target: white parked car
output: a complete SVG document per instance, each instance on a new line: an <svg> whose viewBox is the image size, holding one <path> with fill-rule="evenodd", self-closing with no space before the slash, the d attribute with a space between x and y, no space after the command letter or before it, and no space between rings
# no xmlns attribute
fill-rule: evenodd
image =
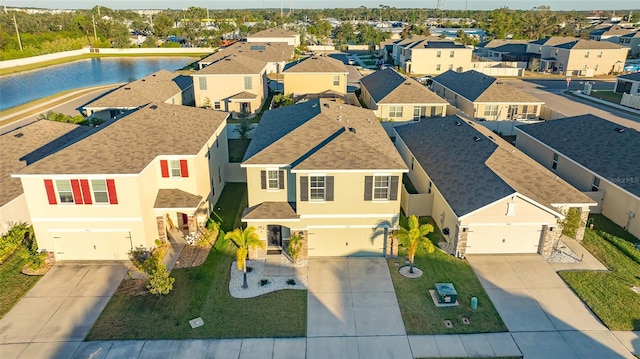
<svg viewBox="0 0 640 359"><path fill-rule="evenodd" d="M355 59L353 58L348 58L348 64L351 65L355 65Z"/></svg>

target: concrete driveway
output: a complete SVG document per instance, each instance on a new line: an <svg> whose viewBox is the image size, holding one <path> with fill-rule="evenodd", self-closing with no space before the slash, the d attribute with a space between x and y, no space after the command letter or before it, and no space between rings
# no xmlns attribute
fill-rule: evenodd
<svg viewBox="0 0 640 359"><path fill-rule="evenodd" d="M3 359L14 358L71 357L87 334L117 288L127 271L126 267L121 263L115 264L56 264L0 322L0 351Z"/></svg>
<svg viewBox="0 0 640 359"><path fill-rule="evenodd" d="M612 334L574 293L558 275L541 255L496 255L486 256L474 255L467 258L520 349L526 358L634 358L619 340Z"/></svg>

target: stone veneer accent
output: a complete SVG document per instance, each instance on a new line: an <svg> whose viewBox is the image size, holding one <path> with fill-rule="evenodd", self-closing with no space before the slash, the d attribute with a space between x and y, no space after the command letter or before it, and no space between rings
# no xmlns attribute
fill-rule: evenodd
<svg viewBox="0 0 640 359"><path fill-rule="evenodd" d="M542 255L550 255L555 247L556 248L560 238L562 234L562 229L563 229L561 225L554 226L543 226L543 231L544 235L542 239L542 243L538 253Z"/></svg>
<svg viewBox="0 0 640 359"><path fill-rule="evenodd" d="M197 232L197 219L195 215L192 215L188 216L188 225L189 233L193 232Z"/></svg>
<svg viewBox="0 0 640 359"><path fill-rule="evenodd" d="M589 207L582 207L581 209L581 213L580 224L577 229L575 239L579 241L583 241L584 234L590 211Z"/></svg>
<svg viewBox="0 0 640 359"><path fill-rule="evenodd" d="M164 218L164 216L157 216L156 218L158 234L158 239L159 239L161 243L167 243L167 233Z"/></svg>
<svg viewBox="0 0 640 359"><path fill-rule="evenodd" d="M468 229L464 228L466 229L461 229L458 234L457 245L454 253L449 253L453 255L454 255L458 254L461 258L465 256L467 243Z"/></svg>
<svg viewBox="0 0 640 359"><path fill-rule="evenodd" d="M301 234L302 240L302 247L299 259L303 260L308 258L308 231L304 230L305 231L297 231L296 230L297 234Z"/></svg>

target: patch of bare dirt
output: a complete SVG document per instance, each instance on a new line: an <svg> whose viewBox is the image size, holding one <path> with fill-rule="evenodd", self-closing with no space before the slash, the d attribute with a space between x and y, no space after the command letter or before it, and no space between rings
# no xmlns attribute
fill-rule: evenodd
<svg viewBox="0 0 640 359"><path fill-rule="evenodd" d="M146 287L149 281L148 279L139 279L125 278L121 283L116 292L116 296L117 295L138 296L149 295L149 291Z"/></svg>
<svg viewBox="0 0 640 359"><path fill-rule="evenodd" d="M207 258L212 247L213 246L198 246L187 245L183 249L175 264L174 268L188 268L197 267L203 264Z"/></svg>

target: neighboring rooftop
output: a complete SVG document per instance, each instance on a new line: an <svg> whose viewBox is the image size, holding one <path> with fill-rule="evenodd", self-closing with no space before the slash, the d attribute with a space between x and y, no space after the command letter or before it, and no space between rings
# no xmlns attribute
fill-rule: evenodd
<svg viewBox="0 0 640 359"><path fill-rule="evenodd" d="M207 66L196 72L192 75L203 75L216 74L220 75L231 74L260 74L265 68L266 62L257 60L250 57L234 54L230 54L211 63Z"/></svg>
<svg viewBox="0 0 640 359"><path fill-rule="evenodd" d="M553 46L578 40L580 38L572 37L552 36L554 37L547 37L540 39L535 40L530 42L530 44L544 45L549 46Z"/></svg>
<svg viewBox="0 0 640 359"><path fill-rule="evenodd" d="M247 36L247 38L288 38L293 36L300 35L298 33L293 31L281 28L270 28Z"/></svg>
<svg viewBox="0 0 640 359"><path fill-rule="evenodd" d="M426 172L458 217L462 216L515 193L519 193L557 212L557 208L553 208L553 204L592 204L592 200L506 142L479 124L471 125L458 116L448 116L397 127L394 129Z"/></svg>
<svg viewBox="0 0 640 359"><path fill-rule="evenodd" d="M283 72L288 73L348 73L348 70L342 61L326 56L312 56L287 64L284 68Z"/></svg>
<svg viewBox="0 0 640 359"><path fill-rule="evenodd" d="M21 170L18 174L138 174L157 156L164 155L196 155L229 115L224 112L155 102L117 120L93 134Z"/></svg>
<svg viewBox="0 0 640 359"><path fill-rule="evenodd" d="M406 166L385 131L372 111L348 105L343 105L327 100L313 100L306 102L271 110L264 113L243 159L243 164L291 165L293 170L336 170L340 169L403 170Z"/></svg>
<svg viewBox="0 0 640 359"><path fill-rule="evenodd" d="M244 209L242 217L243 221L261 219L268 219L273 220L282 219L297 220L301 217L296 212L291 203L287 202L262 202L260 204Z"/></svg>
<svg viewBox="0 0 640 359"><path fill-rule="evenodd" d="M634 129L626 128L614 123L590 114L570 117L534 124L519 126L518 129L549 147L583 166L604 179L628 191L636 196L640 197L640 132Z"/></svg>
<svg viewBox="0 0 640 359"><path fill-rule="evenodd" d="M281 62L290 60L293 56L294 52L294 46L284 43L270 42L272 43L260 42L253 42L249 43L245 42L237 42L232 45L224 49L218 51L199 61L200 64L207 65L229 56L236 55L247 57L255 61L262 62Z"/></svg>
<svg viewBox="0 0 640 359"><path fill-rule="evenodd" d="M589 50L590 49L629 49L624 46L607 41L601 41L580 39L580 40L560 44L553 46L557 48L570 49L585 49Z"/></svg>
<svg viewBox="0 0 640 359"><path fill-rule="evenodd" d="M375 102L379 104L393 103L406 104L415 104L419 103L426 104L447 104L447 101L438 96L423 85L414 80L402 75L390 68L374 72L360 79L363 88L364 86Z"/></svg>
<svg viewBox="0 0 640 359"><path fill-rule="evenodd" d="M438 83L472 102L489 102L512 103L543 103L543 101L493 77L473 70L466 71L461 73L449 70L433 78L433 81Z"/></svg>
<svg viewBox="0 0 640 359"><path fill-rule="evenodd" d="M640 82L640 72L633 72L635 73L631 73L623 75L617 76L618 79L623 79L629 81L633 81Z"/></svg>

